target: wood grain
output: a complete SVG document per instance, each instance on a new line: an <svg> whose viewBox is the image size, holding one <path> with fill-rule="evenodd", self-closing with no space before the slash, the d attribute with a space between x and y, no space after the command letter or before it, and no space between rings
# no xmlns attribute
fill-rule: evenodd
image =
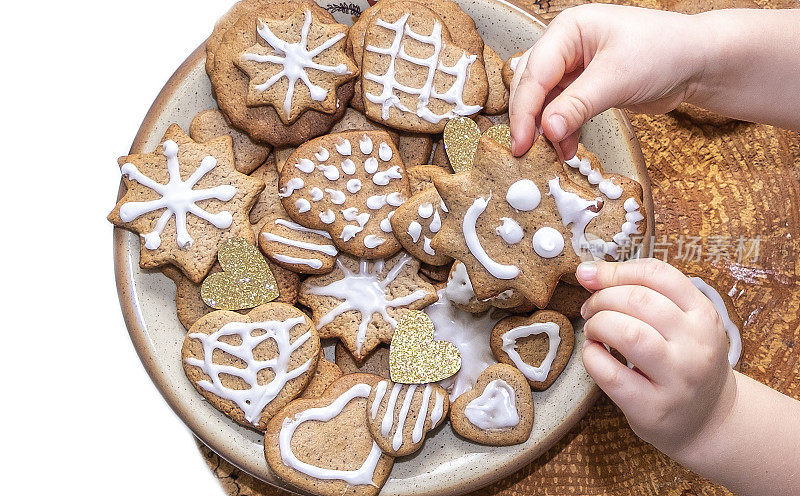
<svg viewBox="0 0 800 496"><path fill-rule="evenodd" d="M656 256L668 255L670 262L683 270L702 273L718 288L729 292L744 323L743 333L744 352L740 368L743 373L793 398L800 399L800 207L800 134L758 124L698 118L692 121L692 113L675 113L659 116L629 115L647 161L656 207ZM564 495L724 495L732 493L693 474L636 437L618 408L604 395L570 433L543 456L507 480L476 492L474 496ZM286 494L241 472L201 445L200 449L229 496L275 496ZM787 0L724 0L704 3L697 0L639 0L621 3L693 13L704 7L753 6L764 8L797 7L796 2ZM563 9L583 2L564 0L519 0L513 2L549 20ZM694 259L679 242L699 238L704 247L716 244L730 248ZM740 237L749 240L760 237L758 256L751 252L741 260L733 248Z"/></svg>

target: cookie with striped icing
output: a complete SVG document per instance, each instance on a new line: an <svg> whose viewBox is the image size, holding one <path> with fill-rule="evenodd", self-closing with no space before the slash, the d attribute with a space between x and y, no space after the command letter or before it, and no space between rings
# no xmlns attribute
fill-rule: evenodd
<svg viewBox="0 0 800 496"><path fill-rule="evenodd" d="M287 216L275 215L267 218L264 222L258 238L259 245L263 253L271 260L277 264L296 273L307 274L323 274L333 270L338 252L337 248L332 243L330 234L324 231L304 227L291 220Z"/></svg>

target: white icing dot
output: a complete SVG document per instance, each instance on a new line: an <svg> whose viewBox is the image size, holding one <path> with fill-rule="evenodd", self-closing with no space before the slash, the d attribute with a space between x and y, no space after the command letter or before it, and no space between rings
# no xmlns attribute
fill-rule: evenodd
<svg viewBox="0 0 800 496"><path fill-rule="evenodd" d="M323 191L318 187L313 187L309 192L311 200L316 202L322 200L322 199L324 195Z"/></svg>
<svg viewBox="0 0 800 496"><path fill-rule="evenodd" d="M319 213L319 217L322 222L326 224L330 224L334 222L335 220L335 214L331 209L327 209L326 211Z"/></svg>
<svg viewBox="0 0 800 496"><path fill-rule="evenodd" d="M387 195L375 195L369 197L366 201L366 205L369 209L376 210L381 208L387 204Z"/></svg>
<svg viewBox="0 0 800 496"><path fill-rule="evenodd" d="M354 174L356 170L356 166L352 160L348 158L344 160L341 164L342 171L346 174L350 175Z"/></svg>
<svg viewBox="0 0 800 496"><path fill-rule="evenodd" d="M349 179L346 185L347 189L349 192L354 194L361 190L362 186L361 180L357 179Z"/></svg>
<svg viewBox="0 0 800 496"><path fill-rule="evenodd" d="M430 218L433 214L434 211L433 206L430 202L423 202L418 208L418 215L425 219Z"/></svg>
<svg viewBox="0 0 800 496"><path fill-rule="evenodd" d="M298 161L295 165L296 168L305 173L309 173L313 172L315 167L313 161L303 158Z"/></svg>
<svg viewBox="0 0 800 496"><path fill-rule="evenodd" d="M423 250L424 252L432 256L436 255L435 251L433 250L430 243L431 243L431 239L426 236L424 237Z"/></svg>
<svg viewBox="0 0 800 496"><path fill-rule="evenodd" d="M319 151L315 153L315 157L318 161L322 162L326 161L329 157L330 155L328 150L323 147L321 147Z"/></svg>
<svg viewBox="0 0 800 496"><path fill-rule="evenodd" d="M391 211L380 223L380 227L382 231L387 233L392 232L392 227L390 221L395 212L396 211Z"/></svg>
<svg viewBox="0 0 800 496"><path fill-rule="evenodd" d="M375 184L380 186L384 186L388 184L391 179L398 179L402 178L402 174L399 166L395 165L384 171L378 172L374 174L372 179Z"/></svg>
<svg viewBox="0 0 800 496"><path fill-rule="evenodd" d="M443 200L440 200L440 206L442 211L446 213L449 213L449 211Z"/></svg>
<svg viewBox="0 0 800 496"><path fill-rule="evenodd" d="M309 201L303 198L299 199L295 202L295 208L296 206L298 212L300 213L304 213L310 210L311 206Z"/></svg>
<svg viewBox="0 0 800 496"><path fill-rule="evenodd" d="M364 163L364 168L366 172L370 174L374 174L377 171L378 167L378 160L373 157L369 157Z"/></svg>
<svg viewBox="0 0 800 496"><path fill-rule="evenodd" d="M564 246L564 239L562 234L557 230L549 226L545 226L537 230L534 234L532 242L533 242L534 251L540 256L544 258L552 258L563 252Z"/></svg>
<svg viewBox="0 0 800 496"><path fill-rule="evenodd" d="M375 235L371 234L364 237L364 245L368 248L374 248L384 243L385 239Z"/></svg>
<svg viewBox="0 0 800 496"><path fill-rule="evenodd" d="M441 220L440 215L438 209L434 214L433 218L429 226L429 228L432 233L437 233L441 228Z"/></svg>
<svg viewBox="0 0 800 496"><path fill-rule="evenodd" d="M421 226L417 221L412 221L409 225L408 229L408 233L411 237L414 243L418 242L421 232Z"/></svg>
<svg viewBox="0 0 800 496"><path fill-rule="evenodd" d="M285 198L292 195L294 191L303 188L305 184L302 178L293 178L288 180L284 188L279 189L279 198Z"/></svg>
<svg viewBox="0 0 800 496"><path fill-rule="evenodd" d="M334 145L338 153L343 156L350 156L352 152L351 144L348 140L344 140L339 143Z"/></svg>
<svg viewBox="0 0 800 496"><path fill-rule="evenodd" d="M328 188L324 190L329 194L331 198L331 202L338 205L344 204L346 200L346 197L344 193L340 191Z"/></svg>
<svg viewBox="0 0 800 496"><path fill-rule="evenodd" d="M506 197L507 202L515 209L521 211L529 211L533 210L540 204L541 198L541 194L539 189L533 181L526 179L515 181L507 190Z"/></svg>
<svg viewBox="0 0 800 496"><path fill-rule="evenodd" d="M495 231L506 243L513 244L519 243L524 238L524 232L520 225L513 219L506 217L501 217L503 224L497 227Z"/></svg>
<svg viewBox="0 0 800 496"><path fill-rule="evenodd" d="M379 147L379 156L382 161L388 161L392 159L393 154L391 149L387 143L382 142Z"/></svg>
<svg viewBox="0 0 800 496"><path fill-rule="evenodd" d="M394 192L387 195L387 202L388 204L396 207L402 205L405 201L405 199L400 192Z"/></svg>
<svg viewBox="0 0 800 496"><path fill-rule="evenodd" d="M365 134L359 141L359 147L361 151L364 155L368 155L372 153L373 148L373 144L371 138Z"/></svg>
<svg viewBox="0 0 800 496"><path fill-rule="evenodd" d="M338 180L340 176L339 170L335 166L329 165L318 165L319 169L323 171L324 176L329 180L334 181Z"/></svg>

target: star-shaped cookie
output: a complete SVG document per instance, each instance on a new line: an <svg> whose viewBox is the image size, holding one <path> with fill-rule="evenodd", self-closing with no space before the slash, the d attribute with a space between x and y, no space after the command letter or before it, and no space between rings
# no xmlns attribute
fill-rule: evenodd
<svg viewBox="0 0 800 496"><path fill-rule="evenodd" d="M434 184L450 212L431 244L436 253L445 254L464 263L478 299L490 298L510 289L521 292L527 299L540 308L546 306L560 277L573 272L581 260L582 247L589 247L589 239L598 238L609 241L614 234L613 229L599 230L587 237L586 226L602 212L603 201L590 190L578 187L568 180L563 164L550 144L541 139L522 157L513 157L508 149L484 135L479 142L472 170L463 173L434 178ZM573 238L576 238L577 252L573 247Z"/></svg>
<svg viewBox="0 0 800 496"><path fill-rule="evenodd" d="M321 22L316 13L301 5L292 15L285 19L259 19L255 28L258 34L257 43L244 50L235 63L250 79L246 102L249 107L272 105L284 123L291 124L304 110L311 109L333 114L337 109L336 92L338 86L355 78L359 73L357 66L345 52L345 44L348 27L341 24Z"/></svg>
<svg viewBox="0 0 800 496"><path fill-rule="evenodd" d="M194 282L200 283L216 262L218 246L226 239L238 237L255 242L248 214L264 187L264 182L235 171L231 136L224 136L201 143L194 142L178 125L174 124L167 129L162 141L153 153L135 154L119 158L121 172L126 191L107 218L117 226L139 233L141 237L140 264L141 268L152 268L172 263Z"/></svg>

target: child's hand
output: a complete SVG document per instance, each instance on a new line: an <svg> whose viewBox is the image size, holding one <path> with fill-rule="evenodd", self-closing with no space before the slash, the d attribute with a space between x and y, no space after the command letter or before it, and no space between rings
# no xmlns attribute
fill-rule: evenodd
<svg viewBox="0 0 800 496"><path fill-rule="evenodd" d="M706 297L677 269L654 258L621 263L589 262L578 266L577 277L581 284L595 293L583 304L582 315L586 320L584 329L587 339L582 355L585 368L598 384L623 411L636 434L671 456L679 458L714 433L729 415L736 398L736 381L727 359L728 341L717 311ZM601 343L616 349L636 366L631 369L615 359Z"/></svg>
<svg viewBox="0 0 800 496"><path fill-rule="evenodd" d="M510 113L513 151L516 156L528 150L539 133L537 126L541 126L546 137L555 145L565 160L575 155L581 126L594 116L612 107L627 108L638 112L657 113L669 111L685 100L693 90L692 82L702 71L704 65L702 48L707 41L700 24L695 17L675 13L612 5L593 4L567 9L554 18L544 34L519 62L511 87Z"/></svg>

